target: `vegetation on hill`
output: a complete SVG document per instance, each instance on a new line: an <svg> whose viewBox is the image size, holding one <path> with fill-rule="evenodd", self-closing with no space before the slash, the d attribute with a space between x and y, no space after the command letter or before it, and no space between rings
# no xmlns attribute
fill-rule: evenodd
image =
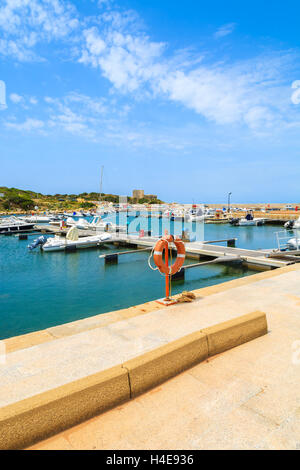
<svg viewBox="0 0 300 470"><path fill-rule="evenodd" d="M52 210L75 210L80 208L85 209L91 209L96 207L100 200L104 202L111 202L117 204L119 203L119 195L92 192L88 193L72 194L65 194L45 195L36 192L23 190L15 188L0 187L0 211L5 212L13 212L32 211L37 206L41 210ZM163 202L157 199L143 198L138 201L128 196L128 202L131 203L137 202L150 204Z"/></svg>
<svg viewBox="0 0 300 470"><path fill-rule="evenodd" d="M9 211L16 209L20 209L25 211L33 209L35 205L34 201L32 197L33 193L29 191L25 191L19 190L15 188L10 188L0 187L0 208Z"/></svg>

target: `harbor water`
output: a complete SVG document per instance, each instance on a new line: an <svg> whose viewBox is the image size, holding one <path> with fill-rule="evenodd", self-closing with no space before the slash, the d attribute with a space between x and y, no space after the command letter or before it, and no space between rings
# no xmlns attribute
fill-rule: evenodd
<svg viewBox="0 0 300 470"><path fill-rule="evenodd" d="M147 262L149 253L145 252L130 254L119 257L119 263L114 265L105 265L103 259L99 259L99 255L122 250L111 245L104 248L81 250L74 252L43 252L38 250L30 252L27 248L28 243L34 239L37 235L29 235L28 240L20 241L17 236L0 236L0 339L23 334L119 309L125 308L159 298L164 296L164 279L158 272L150 270ZM278 226L267 225L256 227L235 227L228 224L205 224L205 239L210 240L237 237L237 247L253 249L275 248L275 232L279 230ZM172 283L172 293L176 294L186 290L197 289L253 274L251 270L237 266L216 264L188 270L184 281L177 281ZM182 229L179 222L173 223L175 233ZM144 218L138 228L144 228L150 222ZM185 262L192 263L193 259ZM153 221L154 228L157 221Z"/></svg>

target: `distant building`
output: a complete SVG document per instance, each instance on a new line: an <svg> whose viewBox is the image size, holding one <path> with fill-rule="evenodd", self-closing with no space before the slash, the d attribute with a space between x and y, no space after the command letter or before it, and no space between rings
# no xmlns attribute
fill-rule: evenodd
<svg viewBox="0 0 300 470"><path fill-rule="evenodd" d="M136 189L132 191L132 197L135 199L140 199L144 198L144 190L140 190Z"/></svg>
<svg viewBox="0 0 300 470"><path fill-rule="evenodd" d="M132 195L132 196L135 200L144 199L142 198L151 199L157 199L157 195L149 194L144 194L144 190L133 190Z"/></svg>

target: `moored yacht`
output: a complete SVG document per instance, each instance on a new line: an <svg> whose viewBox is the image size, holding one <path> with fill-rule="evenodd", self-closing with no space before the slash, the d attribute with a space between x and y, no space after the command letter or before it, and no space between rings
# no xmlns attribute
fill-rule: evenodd
<svg viewBox="0 0 300 470"><path fill-rule="evenodd" d="M239 226L255 226L262 225L265 223L265 219L261 218L255 218L252 211L249 211L244 218L238 219L240 218L234 218L230 220L230 222L232 225Z"/></svg>
<svg viewBox="0 0 300 470"><path fill-rule="evenodd" d="M48 223L50 222L50 218L49 216L41 215L34 215L30 216L25 216L24 219L26 222L33 223Z"/></svg>
<svg viewBox="0 0 300 470"><path fill-rule="evenodd" d="M81 237L79 239L78 230L75 226L69 229L66 237L56 236L47 238L41 237L37 240L33 242L33 244L28 246L29 249L33 249L40 245L43 251L71 251L79 249L97 247L101 242L110 241L112 237L109 233L104 233L93 236Z"/></svg>
<svg viewBox="0 0 300 470"><path fill-rule="evenodd" d="M300 229L300 217L296 220L291 220L285 223L284 226L287 229Z"/></svg>
<svg viewBox="0 0 300 470"><path fill-rule="evenodd" d="M14 216L10 216L12 217L5 217L0 220L0 233L17 232L32 230L34 226L34 223L29 223L22 219Z"/></svg>

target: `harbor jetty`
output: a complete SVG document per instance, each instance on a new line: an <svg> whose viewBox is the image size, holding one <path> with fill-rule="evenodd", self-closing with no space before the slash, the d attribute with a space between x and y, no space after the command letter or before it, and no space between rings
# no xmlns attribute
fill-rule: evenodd
<svg viewBox="0 0 300 470"><path fill-rule="evenodd" d="M236 239L231 238L208 241L186 243L186 257L190 259L195 259L200 261L223 258L217 262L232 262L234 259L242 261L244 265L254 269L262 270L267 269L272 269L285 266L292 263L292 261L284 258L272 257L272 250L248 250L234 247ZM111 240L105 242L101 242L101 245L106 245L113 244L116 246L129 247L135 250L147 247L152 248L159 237L143 236L119 232L114 234ZM47 233L65 235L69 229L62 230L58 227L48 225L42 226L37 225L36 229L42 233ZM92 236L96 233L91 230L79 230L80 237ZM225 241L228 246L217 245L221 243ZM111 256L110 253L107 257Z"/></svg>
<svg viewBox="0 0 300 470"><path fill-rule="evenodd" d="M34 449L107 449L182 448L187 449L216 448L256 448L260 449L297 448L299 444L299 354L297 354L298 334L300 326L299 300L300 265L293 265L194 291L196 300L189 304L179 304L166 308L154 302L56 327L4 341L7 351L6 363L1 367L0 404L0 448L23 448L32 445Z"/></svg>

